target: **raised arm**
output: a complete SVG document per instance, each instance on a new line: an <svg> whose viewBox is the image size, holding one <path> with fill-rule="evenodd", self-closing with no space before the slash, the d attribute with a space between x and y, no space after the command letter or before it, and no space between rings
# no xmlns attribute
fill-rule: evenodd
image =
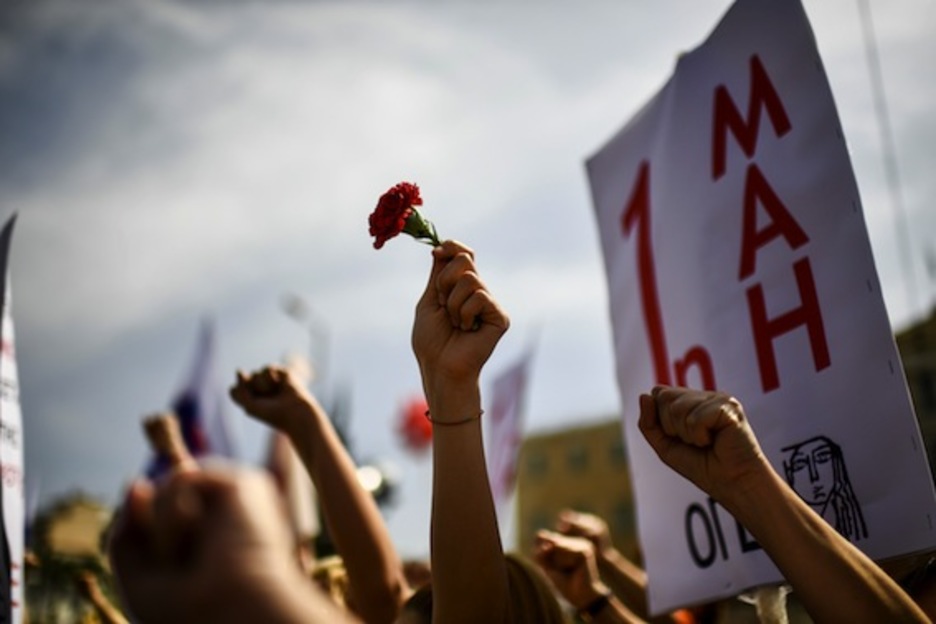
<svg viewBox="0 0 936 624"><path fill-rule="evenodd" d="M645 571L617 550L612 542L606 521L595 514L577 512L572 510L563 510L557 519L555 527L560 534L585 538L593 545L597 565L602 579L623 602L629 608L641 618L649 619L647 604L647 579ZM661 624L675 621L668 615L651 620Z"/></svg>
<svg viewBox="0 0 936 624"><path fill-rule="evenodd" d="M925 615L889 576L813 511L772 468L760 448L740 403L728 395L680 388L656 387L651 394L640 396L640 430L661 460L714 498L750 531L787 579L815 622L927 622Z"/></svg>
<svg viewBox="0 0 936 624"><path fill-rule="evenodd" d="M505 622L508 614L508 577L483 455L479 379L481 369L509 324L509 320L482 283L475 268L472 250L448 240L433 250L433 265L426 289L417 305L412 340L433 422L433 481L431 533L431 562L433 573L433 621L446 623Z"/></svg>
<svg viewBox="0 0 936 624"><path fill-rule="evenodd" d="M121 611L110 601L102 589L98 578L93 572L85 570L78 574L77 582L80 590L91 603L99 620L104 624L128 624L128 621Z"/></svg>
<svg viewBox="0 0 936 624"><path fill-rule="evenodd" d="M626 607L603 582L599 573L594 544L584 537L572 536L542 530L537 533L534 554L534 559L552 582L557 591L576 610L580 619L598 624L641 624L646 621Z"/></svg>
<svg viewBox="0 0 936 624"><path fill-rule="evenodd" d="M231 396L248 414L284 432L290 439L315 484L326 523L347 570L355 609L364 621L370 624L383 624L393 622L411 592L403 574L403 567L379 510L373 498L359 483L354 463L338 436L325 412L316 399L286 369L270 366L250 375L239 372Z"/></svg>

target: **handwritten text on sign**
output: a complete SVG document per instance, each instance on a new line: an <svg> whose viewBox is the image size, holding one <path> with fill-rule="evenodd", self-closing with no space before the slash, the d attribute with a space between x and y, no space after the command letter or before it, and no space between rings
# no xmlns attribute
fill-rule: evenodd
<svg viewBox="0 0 936 624"><path fill-rule="evenodd" d="M752 285L747 288L747 301L762 386L765 392L778 389L780 381L773 345L775 338L803 327L808 333L814 363L817 371L830 365L829 349L825 336L821 311L808 255L793 261L791 268L801 300L801 305L774 318L768 318L763 286L755 281L757 250L781 237L793 251L809 243L808 236L780 199L755 162L747 166L742 199L742 222L738 281ZM715 390L717 386L711 357L705 347L696 345L672 363L675 375L670 375L670 364L658 295L650 230L650 162L643 161L640 167L633 194L622 213L621 226L625 237L636 236L642 308L653 359L656 381L661 384L689 385L688 371L696 367L703 389ZM782 102L758 56L754 55L750 59L751 73L748 115L743 118L725 85L715 88L713 110L712 177L716 180L724 176L726 166L726 143L730 133L749 159L756 153L762 111L766 111L778 138L792 129ZM758 225L758 206L762 207L768 218L766 225Z"/></svg>
<svg viewBox="0 0 936 624"><path fill-rule="evenodd" d="M658 461L637 430L637 397L658 382L728 391L742 400L767 456L792 487L835 527L875 559L932 547L936 502L878 283L855 182L833 100L807 19L799 3L738 0L704 44L681 58L668 84L587 163L608 279L617 368L642 546L646 556L651 606L657 612L740 592L752 586L781 579L768 557L726 511ZM806 476L824 474L834 464L842 499L835 505L809 493Z"/></svg>

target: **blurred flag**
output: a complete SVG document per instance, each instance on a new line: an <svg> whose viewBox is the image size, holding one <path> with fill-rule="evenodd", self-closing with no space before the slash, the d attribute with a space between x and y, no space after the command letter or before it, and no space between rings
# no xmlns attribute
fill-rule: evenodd
<svg viewBox="0 0 936 624"><path fill-rule="evenodd" d="M236 459L238 455L232 423L224 407L224 398L227 392L218 382L216 371L216 344L214 323L209 319L205 319L201 326L192 369L185 384L174 399L172 408L179 419L184 438L193 455L212 454Z"/></svg>
<svg viewBox="0 0 936 624"><path fill-rule="evenodd" d="M531 347L518 361L503 372L492 382L490 395L491 401L484 418L487 424L486 451L488 473L495 505L501 510L507 503L514 489L519 448L522 440L523 410L530 365L532 360L533 349Z"/></svg>
<svg viewBox="0 0 936 624"><path fill-rule="evenodd" d="M2 471L2 494L0 498L0 543L0 622L20 623L23 618L23 586L22 569L25 534L25 509L22 417L19 399L18 373L15 356L13 322L11 312L11 292L8 265L11 238L16 216L12 215L7 221L0 233L0 306L2 317L0 325L0 467Z"/></svg>
<svg viewBox="0 0 936 624"><path fill-rule="evenodd" d="M224 407L225 390L218 382L216 372L216 355L214 323L209 319L205 319L201 326L191 369L184 383L172 401L171 408L178 420L184 441L190 452L196 458L211 455L237 459L238 451L232 422ZM168 466L165 458L155 457L146 472L151 478L162 474Z"/></svg>

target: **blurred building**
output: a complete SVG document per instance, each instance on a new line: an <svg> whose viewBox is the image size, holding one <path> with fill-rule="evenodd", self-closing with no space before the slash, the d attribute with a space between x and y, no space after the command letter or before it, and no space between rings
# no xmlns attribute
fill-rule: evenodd
<svg viewBox="0 0 936 624"><path fill-rule="evenodd" d="M897 333L896 338L908 383L926 447L932 474L936 474L936 402L936 308L933 308L929 317Z"/></svg>
<svg viewBox="0 0 936 624"><path fill-rule="evenodd" d="M552 528L557 514L566 507L596 514L605 519L609 526L615 546L627 556L635 557L637 553L634 507L620 420L611 415L606 421L558 431L528 436L521 447L517 480L517 548L523 552L529 552L536 530L543 528Z"/></svg>
<svg viewBox="0 0 936 624"><path fill-rule="evenodd" d="M110 603L116 603L110 569L103 548L113 514L111 509L99 502L80 493L70 493L53 502L49 507L38 514L31 528L25 571L25 598L29 621L54 624L99 622L98 614L89 598L89 583L91 579Z"/></svg>

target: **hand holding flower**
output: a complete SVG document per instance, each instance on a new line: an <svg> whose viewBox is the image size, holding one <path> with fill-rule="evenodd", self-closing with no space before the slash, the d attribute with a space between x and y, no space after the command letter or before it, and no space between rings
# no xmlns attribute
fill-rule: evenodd
<svg viewBox="0 0 936 624"><path fill-rule="evenodd" d="M447 241L433 250L433 266L426 289L417 305L412 341L414 352L420 365L431 410L435 408L434 401L444 385L465 383L476 384L482 367L489 357L500 338L509 326L509 319L488 291L478 275L471 250L463 245L453 241Z"/></svg>

